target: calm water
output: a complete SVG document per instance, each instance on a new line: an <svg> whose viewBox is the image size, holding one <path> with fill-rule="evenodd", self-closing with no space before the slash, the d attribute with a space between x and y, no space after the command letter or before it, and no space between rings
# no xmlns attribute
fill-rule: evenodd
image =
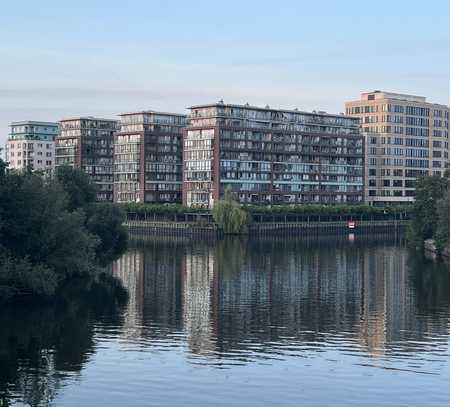
<svg viewBox="0 0 450 407"><path fill-rule="evenodd" d="M415 256L400 244L385 239L377 242L265 240L252 241L233 239L219 242L151 241L142 247L131 249L112 265L112 273L121 280L130 294L125 302L119 288L100 283L92 284L80 301L76 286L68 287L64 299L55 304L3 308L0 315L0 405L117 406L448 406L450 402L449 318L450 314L450 266L435 265Z"/></svg>

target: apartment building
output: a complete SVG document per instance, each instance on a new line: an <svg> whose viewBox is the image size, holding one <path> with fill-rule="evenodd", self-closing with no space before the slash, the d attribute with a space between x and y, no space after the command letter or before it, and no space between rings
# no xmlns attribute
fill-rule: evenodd
<svg viewBox="0 0 450 407"><path fill-rule="evenodd" d="M47 173L51 173L55 164L55 138L58 133L58 124L53 122L31 121L12 122L11 124L5 151L6 155L6 160L9 164L9 168L15 170L24 170L41 171Z"/></svg>
<svg viewBox="0 0 450 407"><path fill-rule="evenodd" d="M78 117L61 120L59 133L55 141L56 166L68 165L83 169L97 186L97 199L100 201L113 201L113 135L118 129L118 121L109 119L101 119L93 117Z"/></svg>
<svg viewBox="0 0 450 407"><path fill-rule="evenodd" d="M212 207L229 187L243 204L299 204L308 203L327 204L348 203L352 204L361 203L363 199L363 139L359 130L359 120L354 118L317 112L309 113L296 110L280 110L243 105L226 104L222 100L218 103L190 107L189 126L184 130L183 161L183 203L190 207Z"/></svg>
<svg viewBox="0 0 450 407"><path fill-rule="evenodd" d="M346 102L346 115L360 118L362 132L365 139L365 199L367 203L375 205L399 204L414 201L414 183L417 177L427 175L443 175L448 161L449 147L449 118L450 108L444 105L427 102L425 97L379 91L374 91L361 94L361 100Z"/></svg>
<svg viewBox="0 0 450 407"><path fill-rule="evenodd" d="M151 111L144 111L140 112L121 114L121 130L114 136L114 202L180 203L182 199L182 132L186 125L186 115Z"/></svg>

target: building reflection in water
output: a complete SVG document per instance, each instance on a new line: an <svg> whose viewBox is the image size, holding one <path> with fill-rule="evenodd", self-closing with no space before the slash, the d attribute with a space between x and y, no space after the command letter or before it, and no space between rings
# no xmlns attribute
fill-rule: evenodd
<svg viewBox="0 0 450 407"><path fill-rule="evenodd" d="M196 354L202 354L212 352L215 348L213 329L214 321L212 317L212 303L217 292L217 287L214 283L214 277L218 274L214 272L215 262L214 252L207 248L198 253L191 251L187 251L183 257L181 277L182 275L182 304L183 326L187 336L187 340L191 351Z"/></svg>
<svg viewBox="0 0 450 407"><path fill-rule="evenodd" d="M114 264L114 273L131 292L125 325L126 336L162 341L169 336L175 340L184 340L192 355L202 355L246 357L254 353L264 358L328 346L339 348L344 346L374 357L380 357L390 352L415 352L423 350L430 338L442 337L443 342L447 340L448 328L448 312L424 314L419 311L414 272L410 264L408 251L399 244L342 241L326 242L291 240L262 240L251 241L236 238L212 243L157 241L148 242L145 247L131 249Z"/></svg>
<svg viewBox="0 0 450 407"><path fill-rule="evenodd" d="M123 285L129 291L129 297L126 314L124 320L123 328L127 334L132 337L139 337L142 333L143 299L144 301L144 254L142 250L136 249L129 249L127 253L113 263L112 266L113 275L122 281Z"/></svg>

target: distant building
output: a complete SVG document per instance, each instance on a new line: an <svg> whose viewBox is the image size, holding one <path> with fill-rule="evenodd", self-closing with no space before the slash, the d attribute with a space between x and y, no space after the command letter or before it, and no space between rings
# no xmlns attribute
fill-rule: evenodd
<svg viewBox="0 0 450 407"><path fill-rule="evenodd" d="M56 140L56 166L68 165L82 169L89 175L91 179L98 187L97 199L100 201L112 201L113 197L113 174L112 170L113 164L113 135L118 129L118 120L102 119L91 117L79 117L77 118L65 119L60 121L60 130Z"/></svg>
<svg viewBox="0 0 450 407"><path fill-rule="evenodd" d="M191 207L212 207L229 187L243 204L292 204L315 203L320 204L361 203L363 199L363 139L359 130L359 120L341 115L333 115L322 112L310 113L293 110L279 110L242 105L224 104L222 101L218 103L191 107L190 122L184 134L183 203Z"/></svg>
<svg viewBox="0 0 450 407"><path fill-rule="evenodd" d="M417 177L425 175L443 175L448 160L449 146L449 116L450 108L444 105L428 103L425 97L377 91L363 93L360 100L347 102L345 106L347 115L360 118L362 131L365 141L366 166L365 171L365 199L369 204L382 205L410 202L414 200L414 183Z"/></svg>
<svg viewBox="0 0 450 407"><path fill-rule="evenodd" d="M49 174L53 170L55 163L55 138L58 133L58 124L52 122L30 121L11 122L10 131L6 145L6 160L9 164L9 168L15 170L24 170L41 171Z"/></svg>
<svg viewBox="0 0 450 407"><path fill-rule="evenodd" d="M148 111L141 112L121 114L121 130L114 136L114 202L121 202L181 203L182 197L182 132L186 124L186 115Z"/></svg>

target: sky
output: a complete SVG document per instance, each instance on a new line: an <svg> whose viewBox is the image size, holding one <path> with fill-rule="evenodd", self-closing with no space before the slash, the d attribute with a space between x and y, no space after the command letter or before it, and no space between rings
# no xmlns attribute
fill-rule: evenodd
<svg viewBox="0 0 450 407"><path fill-rule="evenodd" d="M2 2L0 17L0 146L5 143L10 121L27 120L57 121L63 118L83 115L116 118L119 113L147 109L184 113L188 106L219 101L304 110L323 110L332 113L343 112L345 101L358 99L361 92L377 89L426 96L432 102L450 104L450 1L366 1L240 0L215 1L97 0L86 1L16 0Z"/></svg>

